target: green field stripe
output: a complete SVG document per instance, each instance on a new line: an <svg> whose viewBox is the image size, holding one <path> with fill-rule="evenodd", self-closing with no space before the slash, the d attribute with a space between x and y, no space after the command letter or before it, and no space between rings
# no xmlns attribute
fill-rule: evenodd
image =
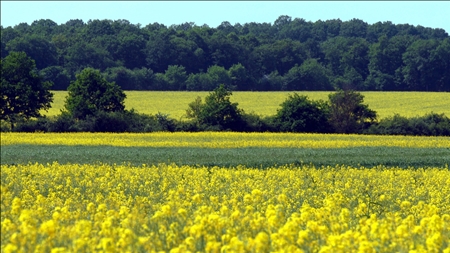
<svg viewBox="0 0 450 253"><path fill-rule="evenodd" d="M56 146L34 145L9 145L1 147L1 164L51 163L55 161L61 164L72 163L86 164L98 162L112 164L130 163L134 165L166 163L174 163L182 165L232 166L243 165L257 167L265 167L284 164L313 164L317 166L323 166L341 164L352 166L375 166L379 165L409 167L444 166L450 163L450 148L410 148L388 147L362 147L331 149L287 148L259 148L255 147L243 148L215 149L209 148L155 147L126 147L104 146Z"/></svg>

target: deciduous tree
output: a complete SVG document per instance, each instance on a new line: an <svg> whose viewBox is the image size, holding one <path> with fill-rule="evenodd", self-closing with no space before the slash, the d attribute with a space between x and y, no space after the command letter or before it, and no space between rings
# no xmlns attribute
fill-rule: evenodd
<svg viewBox="0 0 450 253"><path fill-rule="evenodd" d="M93 115L100 111L109 112L124 111L124 100L126 97L125 93L121 90L119 86L112 82L108 82L101 74L100 71L92 68L86 68L80 73L76 75L76 80L69 85L68 90L68 96L65 102L65 107L69 113L71 113L74 118L84 118L88 115Z"/></svg>
<svg viewBox="0 0 450 253"><path fill-rule="evenodd" d="M363 104L364 99L363 95L357 92L350 90L341 90L337 92L329 95L330 105L330 110L329 121L332 126L336 132L341 133L357 133L364 128L364 124L368 121L374 121L376 118L376 112L368 108L368 105Z"/></svg>
<svg viewBox="0 0 450 253"><path fill-rule="evenodd" d="M49 90L52 85L50 82L45 82L42 77L38 74L34 60L27 56L25 52L12 52L0 61L1 65L1 93L0 116L2 120L9 121L13 130L15 122L21 119L27 119L40 116L40 110L48 110L51 106L53 99L53 95Z"/></svg>

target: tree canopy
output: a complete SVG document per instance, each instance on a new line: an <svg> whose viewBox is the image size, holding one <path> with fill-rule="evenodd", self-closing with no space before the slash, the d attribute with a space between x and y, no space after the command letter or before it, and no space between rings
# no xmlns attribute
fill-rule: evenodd
<svg viewBox="0 0 450 253"><path fill-rule="evenodd" d="M297 93L295 93L288 96L288 98L280 105L281 107L275 116L276 124L280 131L287 132L313 132L317 133L331 131L327 124L328 108L328 104L323 101L310 101L307 96L302 96Z"/></svg>
<svg viewBox="0 0 450 253"><path fill-rule="evenodd" d="M99 112L117 112L124 111L124 101L126 97L125 93L121 90L119 86L112 82L108 82L101 74L100 71L92 68L87 68L76 75L76 80L69 85L68 90L68 96L66 97L65 106L66 110L75 118L84 118L89 115L93 115Z"/></svg>
<svg viewBox="0 0 450 253"><path fill-rule="evenodd" d="M399 90L416 91L450 91L450 58L449 35L444 29L394 23L388 21L369 24L359 19L344 21L339 19L311 21L282 15L272 23L258 23L234 24L224 21L217 28L191 23L167 26L158 23L148 24L144 26L133 24L125 20L72 20L60 25L48 19L37 20L30 25L23 23L13 27L1 27L1 55L5 58L10 52L23 51L35 60L37 68L43 75L45 79L54 83L53 89L65 90L76 78L76 74L88 67L99 69L107 78L126 90L213 90L221 84L236 90L332 90L343 89L385 91Z"/></svg>
<svg viewBox="0 0 450 253"><path fill-rule="evenodd" d="M49 90L52 84L43 80L37 71L35 62L24 52L12 52L0 61L1 69L1 94L0 115L2 120L10 121L11 128L14 128L14 123L22 119L28 119L32 117L37 117L41 116L40 111L49 109L53 100L53 94Z"/></svg>
<svg viewBox="0 0 450 253"><path fill-rule="evenodd" d="M187 117L196 120L199 124L217 128L214 130L240 130L243 124L242 117L242 110L238 109L238 104L230 102L230 97L232 94L231 90L226 89L225 85L222 84L215 89L205 98L205 102L203 104L201 98L197 98L194 102L190 103L187 112Z"/></svg>
<svg viewBox="0 0 450 253"><path fill-rule="evenodd" d="M333 128L339 133L358 133L362 129L364 129L366 122L375 121L377 116L375 111L369 109L368 105L364 104L364 97L361 93L350 90L341 90L337 92L329 95L330 105L329 117L329 121Z"/></svg>

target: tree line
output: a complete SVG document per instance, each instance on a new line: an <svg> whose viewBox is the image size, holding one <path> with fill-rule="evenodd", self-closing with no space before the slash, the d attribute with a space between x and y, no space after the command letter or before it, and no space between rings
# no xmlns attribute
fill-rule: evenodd
<svg viewBox="0 0 450 253"><path fill-rule="evenodd" d="M230 90L255 91L335 90L348 89L363 91L450 91L450 38L445 30L405 24L394 24L388 21L369 24L359 19L344 21L337 19L313 22L284 15L279 17L272 23L261 23L231 24L225 21L215 28L191 23L167 26L157 23L145 25L133 24L126 20L91 20L87 22L77 19L59 25L50 19L36 20L32 24L22 23L12 27L1 27L1 55L2 59L14 52L24 52L35 61L38 73L51 84L52 90L65 90L85 68L98 69L108 82L115 82L122 90L176 90L211 91L223 84Z"/></svg>
<svg viewBox="0 0 450 253"><path fill-rule="evenodd" d="M36 72L35 61L22 52L13 52L0 61L2 75L1 79L2 93L0 112L1 131L10 131L33 132L37 131L52 132L141 132L164 131L211 131L280 132L333 133L396 134L431 135L443 135L450 136L450 118L442 114L429 114L422 117L407 119L399 115L378 121L377 113L364 104L364 96L354 90L339 90L330 94L328 100L311 101L308 97L294 92L281 104L276 114L263 117L240 109L238 104L230 101L233 92L222 83L205 97L204 102L199 96L186 106L186 120L176 120L163 113L152 115L139 114L133 110L125 110L126 95L119 85L108 81L98 69L86 68L76 75L76 80L70 83L64 107L60 115L49 117L41 116L40 111L49 109L54 95L49 91L50 83Z"/></svg>

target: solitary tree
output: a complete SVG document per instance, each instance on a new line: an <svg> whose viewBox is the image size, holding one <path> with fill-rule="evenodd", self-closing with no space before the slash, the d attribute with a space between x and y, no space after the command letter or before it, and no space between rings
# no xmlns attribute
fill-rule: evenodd
<svg viewBox="0 0 450 253"><path fill-rule="evenodd" d="M239 130L242 125L242 111L236 107L239 105L230 101L231 91L227 90L223 84L218 87L205 98L205 103L202 103L201 99L197 98L194 102L190 103L187 112L187 116L194 119L200 124L208 126L217 126L223 129Z"/></svg>
<svg viewBox="0 0 450 253"><path fill-rule="evenodd" d="M329 107L328 104L322 101L310 101L307 96L302 96L296 93L289 95L287 99L282 103L280 108L275 116L275 121L280 131L287 132L326 132L328 129L327 115Z"/></svg>
<svg viewBox="0 0 450 253"><path fill-rule="evenodd" d="M92 68L85 68L83 71L76 75L76 80L69 85L68 90L68 98L66 96L65 107L69 113L71 113L74 118L84 118L88 115L93 115L100 111L109 112L124 111L124 100L126 96L119 86L113 82L109 82L101 75L100 71Z"/></svg>
<svg viewBox="0 0 450 253"><path fill-rule="evenodd" d="M341 133L356 133L361 131L365 123L376 120L376 112L368 108L368 105L363 104L364 96L357 92L349 90L342 90L329 95L330 105L330 113L329 120L336 132Z"/></svg>
<svg viewBox="0 0 450 253"><path fill-rule="evenodd" d="M1 67L1 119L10 122L12 130L16 121L23 119L27 119L40 116L40 110L48 110L51 106L53 99L53 95L49 90L52 85L50 82L45 82L42 77L38 74L34 60L29 57L23 52L12 52L0 61Z"/></svg>

